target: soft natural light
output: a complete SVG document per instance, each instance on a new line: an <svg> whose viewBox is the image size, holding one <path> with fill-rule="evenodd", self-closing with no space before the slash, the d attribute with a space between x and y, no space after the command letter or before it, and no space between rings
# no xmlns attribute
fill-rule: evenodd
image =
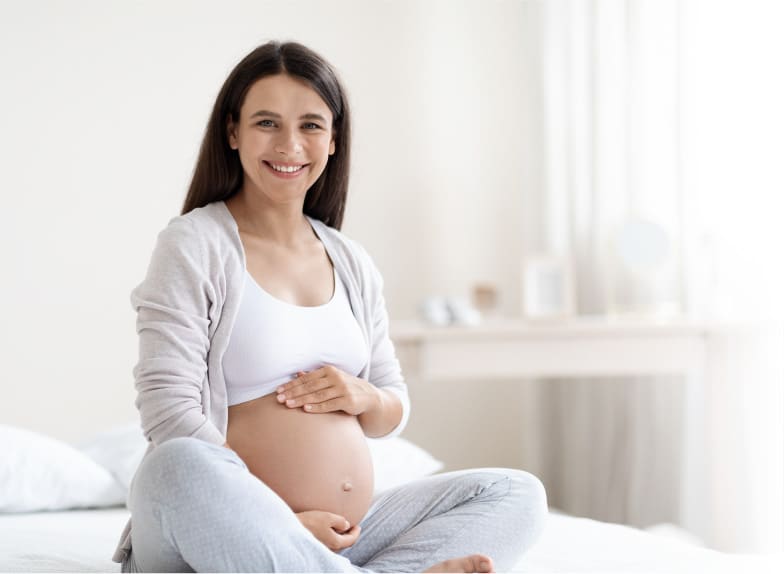
<svg viewBox="0 0 784 574"><path fill-rule="evenodd" d="M784 266L779 252L784 243L784 176L780 167L784 129L784 76L778 72L784 52L784 4L759 0L653 0L613 1L552 0L545 3L544 69L547 247L555 253L565 252L574 260L579 312L635 317L679 315L712 331L708 380L683 421L697 430L705 420L707 443L700 451L703 478L685 477L686 498L695 504L681 516L684 525L716 547L736 551L770 551L784 547L784 365L780 359L784 337Z"/></svg>
<svg viewBox="0 0 784 574"><path fill-rule="evenodd" d="M780 169L784 148L784 75L780 72L784 47L781 25L784 21L784 4L765 0L733 1L687 0L683 12L683 173L687 205L687 221L694 239L702 248L690 262L704 273L700 278L713 293L714 301L695 301L695 305L712 307L712 311L723 317L784 318L784 267L781 254L784 238L781 214L784 210L784 175Z"/></svg>

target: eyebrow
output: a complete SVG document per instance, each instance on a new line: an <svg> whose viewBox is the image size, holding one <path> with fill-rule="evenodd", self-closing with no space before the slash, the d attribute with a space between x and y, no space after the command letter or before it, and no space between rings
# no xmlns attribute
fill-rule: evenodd
<svg viewBox="0 0 784 574"><path fill-rule="evenodd" d="M259 110L252 114L250 118L263 117L271 117L277 119L281 119L282 116L280 114L267 110ZM325 123L327 123L326 119L323 115L315 113L307 113L302 115L299 119L301 120L305 119L310 120L319 120Z"/></svg>

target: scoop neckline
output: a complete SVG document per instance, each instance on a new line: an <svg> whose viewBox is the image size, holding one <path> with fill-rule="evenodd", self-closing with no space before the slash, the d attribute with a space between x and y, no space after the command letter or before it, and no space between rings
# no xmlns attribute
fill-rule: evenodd
<svg viewBox="0 0 784 574"><path fill-rule="evenodd" d="M261 286L246 268L245 270L246 280L249 280L263 295L281 305L306 310L312 310L324 308L332 304L336 297L338 288L338 276L334 265L332 265L333 277L333 292L329 300L324 303L317 305L299 305L285 301L271 294Z"/></svg>

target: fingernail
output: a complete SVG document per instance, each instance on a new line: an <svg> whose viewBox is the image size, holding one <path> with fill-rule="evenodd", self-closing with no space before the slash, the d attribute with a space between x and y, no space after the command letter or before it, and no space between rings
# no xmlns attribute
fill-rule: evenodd
<svg viewBox="0 0 784 574"><path fill-rule="evenodd" d="M277 393L282 393L284 390L283 386L279 386L276 390Z"/></svg>
<svg viewBox="0 0 784 574"><path fill-rule="evenodd" d="M490 569L489 568L490 564L486 561L482 561L481 563L480 561L480 567L484 570Z"/></svg>
<svg viewBox="0 0 784 574"><path fill-rule="evenodd" d="M294 406L295 402L293 399L290 399L286 401L286 405L289 406Z"/></svg>
<svg viewBox="0 0 784 574"><path fill-rule="evenodd" d="M285 395L283 394L278 394L277 396L277 400L280 402L284 402L285 400Z"/></svg>
<svg viewBox="0 0 784 574"><path fill-rule="evenodd" d="M305 405L305 410L310 411L311 411L313 407L311 406L313 405Z"/></svg>

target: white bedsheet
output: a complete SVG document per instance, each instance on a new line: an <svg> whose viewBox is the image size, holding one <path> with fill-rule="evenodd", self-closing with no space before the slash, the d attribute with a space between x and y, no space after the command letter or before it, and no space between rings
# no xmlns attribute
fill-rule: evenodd
<svg viewBox="0 0 784 574"><path fill-rule="evenodd" d="M661 537L629 527L551 513L546 529L539 542L515 567L514 571L543 573L568 572L690 572L755 572L782 574L784 570L784 556L747 556L723 554ZM125 508L96 510L0 515L0 572L118 572L120 567L109 559L129 513Z"/></svg>
<svg viewBox="0 0 784 574"><path fill-rule="evenodd" d="M111 561L112 554L129 514L125 507L107 509L32 513L0 515L0 572L120 572L120 565Z"/></svg>
<svg viewBox="0 0 784 574"><path fill-rule="evenodd" d="M784 554L763 556L721 553L685 542L653 534L639 529L551 512L544 532L540 540L516 566L514 571L541 573L588 572L595 573L618 572L639 573L643 572L670 573L751 573L784 574Z"/></svg>

